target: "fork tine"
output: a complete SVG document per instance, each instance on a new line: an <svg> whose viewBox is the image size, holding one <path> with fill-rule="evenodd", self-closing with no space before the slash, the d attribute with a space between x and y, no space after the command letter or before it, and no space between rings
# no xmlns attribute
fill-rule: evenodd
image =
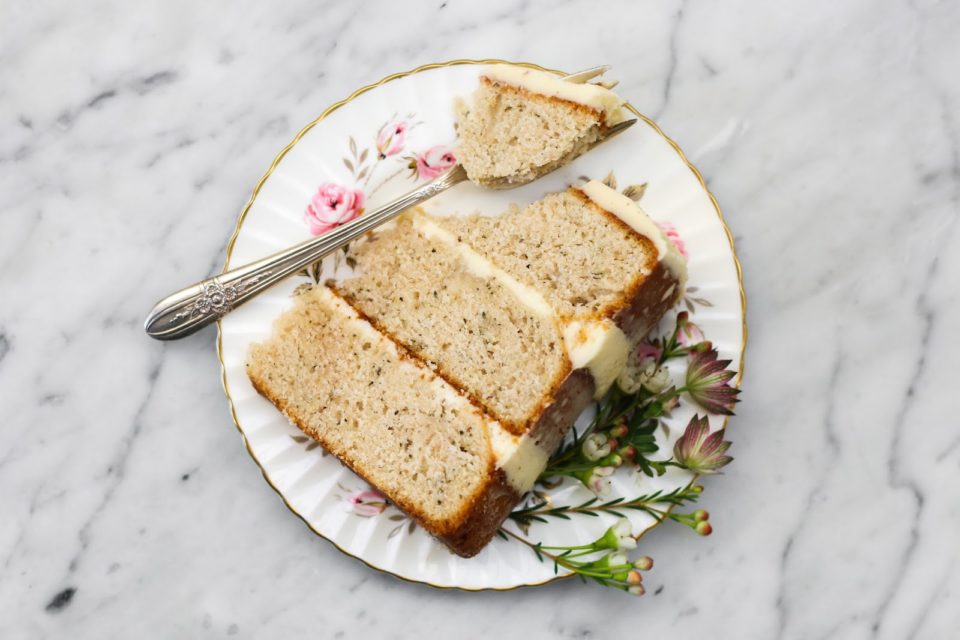
<svg viewBox="0 0 960 640"><path fill-rule="evenodd" d="M638 120L635 118L623 121L611 126L606 129L601 138L600 138L591 145L591 149L600 144L621 133L635 124Z"/></svg>
<svg viewBox="0 0 960 640"><path fill-rule="evenodd" d="M608 65L603 65L581 71L570 75L565 76L561 79L575 83L584 83L608 71L611 67Z"/></svg>

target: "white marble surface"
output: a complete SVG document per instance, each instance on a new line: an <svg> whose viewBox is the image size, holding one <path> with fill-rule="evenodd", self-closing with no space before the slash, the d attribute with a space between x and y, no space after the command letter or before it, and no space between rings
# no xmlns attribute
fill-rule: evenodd
<svg viewBox="0 0 960 640"><path fill-rule="evenodd" d="M477 637L946 638L960 630L960 424L955 375L960 321L960 39L960 6L949 2L606 3L616 20L600 19L587 1L466 3L228 2L59 3L15 0L0 5L0 505L0 638L216 637ZM725 476L708 480L704 499L717 531L705 540L665 525L644 540L657 562L642 600L570 582L509 593L440 592L373 572L310 534L262 480L232 424L220 386L213 331L166 346L146 339L140 327L146 309L171 287L218 269L234 220L257 178L300 126L358 86L428 61L495 56L569 69L612 62L625 95L675 137L706 176L735 234L745 271L751 331L743 401L732 427L736 460Z"/></svg>

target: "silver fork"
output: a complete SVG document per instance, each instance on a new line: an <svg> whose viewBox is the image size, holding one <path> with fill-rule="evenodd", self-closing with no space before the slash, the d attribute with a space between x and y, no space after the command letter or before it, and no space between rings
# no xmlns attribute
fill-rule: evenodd
<svg viewBox="0 0 960 640"><path fill-rule="evenodd" d="M146 319L144 329L151 337L162 340L173 340L187 336L218 320L235 308L280 281L314 263L409 208L417 205L467 179L466 171L458 164L446 173L373 211L368 213L321 236L308 240L272 255L211 277L183 289L163 299L156 304ZM580 83L586 82L604 73L609 67L599 66L566 76L564 80ZM601 138L589 146L588 151L633 125L637 119L631 119L608 127Z"/></svg>

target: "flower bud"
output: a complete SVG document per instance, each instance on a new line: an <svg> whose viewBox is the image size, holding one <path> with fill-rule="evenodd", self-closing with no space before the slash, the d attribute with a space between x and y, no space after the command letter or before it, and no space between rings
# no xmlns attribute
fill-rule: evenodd
<svg viewBox="0 0 960 640"><path fill-rule="evenodd" d="M626 581L631 585L639 585L642 581L642 576L640 572L636 570L632 570L627 574Z"/></svg>
<svg viewBox="0 0 960 640"><path fill-rule="evenodd" d="M706 522L709 518L709 514L706 510L700 509L691 514L696 522Z"/></svg>
<svg viewBox="0 0 960 640"><path fill-rule="evenodd" d="M607 567L612 567L624 565L628 563L628 558L626 554L621 552L615 552L606 557Z"/></svg>
<svg viewBox="0 0 960 640"><path fill-rule="evenodd" d="M615 453L606 457L602 462L604 465L611 466L617 468L623 465L623 458L619 454Z"/></svg>
<svg viewBox="0 0 960 640"><path fill-rule="evenodd" d="M639 585L633 585L628 588L628 593L635 596L641 596L645 594L645 590L642 585L638 584Z"/></svg>
<svg viewBox="0 0 960 640"><path fill-rule="evenodd" d="M621 422L612 428L609 432L610 436L617 438L621 438L627 435L629 429L626 424Z"/></svg>
<svg viewBox="0 0 960 640"><path fill-rule="evenodd" d="M698 494L702 493L704 489L705 488L701 485L695 485L692 487L692 491Z"/></svg>
<svg viewBox="0 0 960 640"><path fill-rule="evenodd" d="M584 441L582 445L582 453L589 461L596 461L610 454L611 449L608 445L607 438L600 433L594 433L589 435Z"/></svg>
<svg viewBox="0 0 960 640"><path fill-rule="evenodd" d="M627 445L629 446L624 447L618 451L619 455L626 461L632 463L636 461L637 455L637 450L631 445Z"/></svg>
<svg viewBox="0 0 960 640"><path fill-rule="evenodd" d="M695 527L695 532L702 536L709 536L712 532L712 527L709 522L705 521L699 521Z"/></svg>
<svg viewBox="0 0 960 640"><path fill-rule="evenodd" d="M648 556L640 556L632 565L637 569L641 571L645 571L649 570L653 567L654 563L653 559Z"/></svg>

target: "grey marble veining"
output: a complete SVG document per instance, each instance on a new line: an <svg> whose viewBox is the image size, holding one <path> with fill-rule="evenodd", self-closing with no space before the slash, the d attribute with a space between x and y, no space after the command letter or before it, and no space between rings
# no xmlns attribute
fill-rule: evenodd
<svg viewBox="0 0 960 640"><path fill-rule="evenodd" d="M605 3L606 19L589 2L278 3L115 2L53 3L12 1L0 6L0 505L0 637L487 637L946 638L960 630L960 406L954 371L960 352L960 80L960 7L948 2ZM425 63L465 57L527 60L566 70L613 63L622 93L661 124L700 168L723 207L743 261L751 330L742 403L732 428L736 461L703 495L717 531L707 540L664 525L643 540L657 563L641 600L570 582L505 594L436 591L373 572L310 534L262 480L231 422L221 390L212 331L172 345L149 342L140 329L144 314L166 290L218 270L238 212L275 153L328 104L389 73Z"/></svg>

